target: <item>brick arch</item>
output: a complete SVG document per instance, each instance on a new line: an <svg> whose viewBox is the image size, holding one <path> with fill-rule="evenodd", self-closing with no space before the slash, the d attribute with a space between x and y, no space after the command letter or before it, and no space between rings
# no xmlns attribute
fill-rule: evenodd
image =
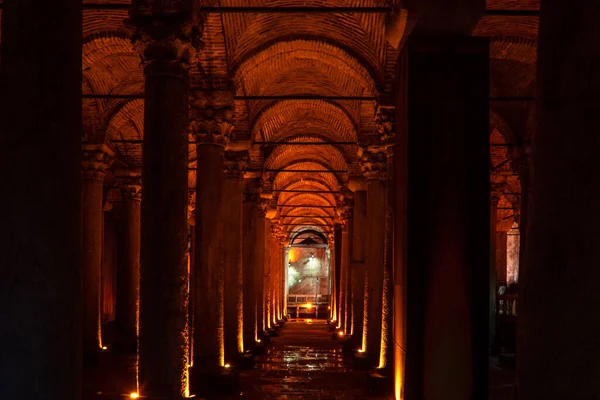
<svg viewBox="0 0 600 400"><path fill-rule="evenodd" d="M128 16L127 10L83 10L83 42L85 43L96 37L109 36L119 36L124 38L128 38L123 22ZM128 3L128 1L118 1L115 3Z"/></svg>
<svg viewBox="0 0 600 400"><path fill-rule="evenodd" d="M265 168L270 169L281 169L285 168L294 169L301 169L297 167L299 163L311 162L331 170L348 170L348 164L342 152L334 146L330 145L318 146L314 145L298 146L288 145L290 146L279 146L273 151L265 161Z"/></svg>
<svg viewBox="0 0 600 400"><path fill-rule="evenodd" d="M372 71L376 71L382 60L384 55L382 51L385 41L385 16L378 14L307 14L297 13L292 15L285 14L264 14L229 16L225 18L226 24L241 33L230 43L231 53L229 58L234 69L249 56L277 41L283 41L292 38L321 38L356 55L357 59L362 59L364 65L369 65ZM311 0L310 5L314 7L340 7L357 5L355 1L343 0ZM254 6L298 6L297 2L286 0L252 0ZM382 6L388 4L387 0L362 0L360 6ZM226 4L232 0L224 0Z"/></svg>
<svg viewBox="0 0 600 400"><path fill-rule="evenodd" d="M301 189L314 190L327 190L334 191L340 189L335 185L333 185L328 181L320 178L318 175L315 174L307 177L301 176L295 179L290 179L283 184L274 186L274 189L283 190Z"/></svg>
<svg viewBox="0 0 600 400"><path fill-rule="evenodd" d="M290 218L292 217L303 216L299 214L308 215L314 215L319 216L326 219L331 219L325 217L335 217L335 213L334 209L307 208L305 207L299 207L295 208L291 208L283 209L280 213L280 218Z"/></svg>
<svg viewBox="0 0 600 400"><path fill-rule="evenodd" d="M335 174L331 172L307 173L278 172L278 173L272 175L272 180L274 188L285 188L299 180L315 180L325 184L329 189L327 190L339 190L342 179ZM313 161L309 161L307 162L299 162L291 166L288 170L322 170L324 166Z"/></svg>
<svg viewBox="0 0 600 400"><path fill-rule="evenodd" d="M537 42L537 36L538 32L539 20L537 17L512 17L484 16L479 21L473 32L473 36L490 36L488 37L505 36L520 37L529 39Z"/></svg>
<svg viewBox="0 0 600 400"><path fill-rule="evenodd" d="M296 193L286 198L285 201L278 201L277 204L279 206L310 205L332 206L336 206L336 202L326 197L321 194L303 193Z"/></svg>
<svg viewBox="0 0 600 400"><path fill-rule="evenodd" d="M285 139L293 135L316 134L335 141L357 141L358 137L356 128L358 121L354 121L339 107L332 103L316 100L288 100L278 102L263 112L252 125L252 138L256 141L275 141Z"/></svg>
<svg viewBox="0 0 600 400"><path fill-rule="evenodd" d="M140 99L125 102L119 109L107 122L106 136L106 140L109 144L113 140L125 139L128 140L139 140L143 139L144 120L144 101ZM130 166L142 166L142 146L138 144L113 143L112 146Z"/></svg>
<svg viewBox="0 0 600 400"><path fill-rule="evenodd" d="M274 90L281 90L283 85L288 84L292 90L309 94L330 94L333 87L347 95L375 95L377 91L375 82L369 71L356 59L340 48L323 41L294 40L283 42L276 42L271 46L243 61L235 71L234 81L238 89L249 95L257 95L268 94ZM306 75L306 71L319 71L329 77L328 86L324 87L320 83L316 84Z"/></svg>
<svg viewBox="0 0 600 400"><path fill-rule="evenodd" d="M138 55L133 51L129 40L123 37L106 35L99 35L85 42L82 49L82 57L83 77L85 82L84 93L88 94L132 94L143 93L143 76ZM121 107L126 107L127 100L119 99L97 99L93 100L84 100L84 114L89 113L88 107L93 107L97 109L98 118L97 125L102 128L95 131L90 139L97 141L102 141L106 140L104 128L108 128L109 122Z"/></svg>

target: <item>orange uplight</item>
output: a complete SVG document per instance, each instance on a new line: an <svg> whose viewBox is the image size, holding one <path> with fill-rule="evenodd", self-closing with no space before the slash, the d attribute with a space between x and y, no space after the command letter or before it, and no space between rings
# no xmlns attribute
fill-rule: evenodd
<svg viewBox="0 0 600 400"><path fill-rule="evenodd" d="M257 339L256 341L257 343L261 343L261 339Z"/></svg>
<svg viewBox="0 0 600 400"><path fill-rule="evenodd" d="M306 308L311 309L313 305L311 303L307 303L305 306Z"/></svg>
<svg viewBox="0 0 600 400"><path fill-rule="evenodd" d="M109 348L106 346L102 346L102 350L106 350Z"/></svg>
<svg viewBox="0 0 600 400"><path fill-rule="evenodd" d="M344 336L344 332L343 331L339 331L338 334L340 337Z"/></svg>
<svg viewBox="0 0 600 400"><path fill-rule="evenodd" d="M359 354L360 353L363 353L365 351L362 349L358 349Z"/></svg>
<svg viewBox="0 0 600 400"><path fill-rule="evenodd" d="M226 364L225 363L224 368L229 368L232 366L230 364Z"/></svg>
<svg viewBox="0 0 600 400"><path fill-rule="evenodd" d="M308 319L304 322L308 323L312 323L312 319Z"/></svg>
<svg viewBox="0 0 600 400"><path fill-rule="evenodd" d="M136 399L140 397L139 394L134 392L135 393L130 393L129 397L133 399Z"/></svg>

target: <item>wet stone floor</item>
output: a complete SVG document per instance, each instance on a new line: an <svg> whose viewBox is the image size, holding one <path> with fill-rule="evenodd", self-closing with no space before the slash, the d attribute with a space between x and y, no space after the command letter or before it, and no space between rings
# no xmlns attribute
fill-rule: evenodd
<svg viewBox="0 0 600 400"><path fill-rule="evenodd" d="M241 398L253 400L257 399L272 400L346 400L375 399L366 395L365 388L365 372L349 370L348 361L343 358L340 344L331 339L326 322L316 322L308 323L301 320L288 322L283 329L279 331L279 336L272 339L272 344L266 355L257 357L255 370L241 372L242 387Z"/></svg>

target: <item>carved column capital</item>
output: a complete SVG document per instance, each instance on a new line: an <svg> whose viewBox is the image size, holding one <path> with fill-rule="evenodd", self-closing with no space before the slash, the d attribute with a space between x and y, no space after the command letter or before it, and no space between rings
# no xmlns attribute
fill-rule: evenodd
<svg viewBox="0 0 600 400"><path fill-rule="evenodd" d="M394 106L378 106L375 121L376 126L378 132L380 136L380 140L385 143L389 142L393 145L396 129L395 124L396 110Z"/></svg>
<svg viewBox="0 0 600 400"><path fill-rule="evenodd" d="M129 13L129 18L125 20L124 24L130 35L134 48L138 51L147 72L153 73L152 69L156 67L161 73L168 72L187 76L191 64L204 47L202 40L204 22L202 14L193 10L193 0L174 0L157 2L150 0L133 0Z"/></svg>
<svg viewBox="0 0 600 400"><path fill-rule="evenodd" d="M508 188L508 184L506 183L500 183L492 182L491 185L491 200L492 202L497 204L503 194Z"/></svg>
<svg viewBox="0 0 600 400"><path fill-rule="evenodd" d="M363 174L367 180L385 180L387 177L387 164L386 151L385 147L379 146L369 146L364 149L360 160L361 168Z"/></svg>
<svg viewBox="0 0 600 400"><path fill-rule="evenodd" d="M248 166L248 152L240 152L226 151L224 159L224 167L225 177L228 178L242 179L245 172Z"/></svg>
<svg viewBox="0 0 600 400"><path fill-rule="evenodd" d="M518 175L520 180L525 176L529 174L530 165L530 161L532 152L530 145L526 144L524 145L511 147L508 152L508 155L511 161L510 162L511 167Z"/></svg>
<svg viewBox="0 0 600 400"><path fill-rule="evenodd" d="M133 200L137 201L141 201L142 197L142 181L140 176L136 177L118 178L118 183L121 190L124 196Z"/></svg>
<svg viewBox="0 0 600 400"><path fill-rule="evenodd" d="M231 140L233 128L234 106L234 102L233 93L226 91L213 91L193 90L190 95L190 132L195 135L198 145L207 144L214 144L224 146Z"/></svg>
<svg viewBox="0 0 600 400"><path fill-rule="evenodd" d="M260 201L259 187L259 183L257 179L244 179L244 196L243 203L259 203Z"/></svg>
<svg viewBox="0 0 600 400"><path fill-rule="evenodd" d="M114 157L115 153L109 147L104 144L90 144L86 145L83 145L82 152L82 167L83 177L86 179L103 181L106 175L106 173L114 161Z"/></svg>

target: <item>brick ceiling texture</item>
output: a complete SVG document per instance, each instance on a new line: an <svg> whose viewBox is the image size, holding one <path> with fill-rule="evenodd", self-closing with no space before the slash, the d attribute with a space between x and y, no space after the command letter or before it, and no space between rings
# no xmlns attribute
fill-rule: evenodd
<svg viewBox="0 0 600 400"><path fill-rule="evenodd" d="M193 87L232 91L238 96L322 95L385 98L392 93L398 51L386 39L388 15L380 13L323 13L257 14L211 13L206 16L204 32L205 47L197 65L193 66L191 79ZM273 186L276 205L328 206L327 208L283 207L279 212L285 229L292 231L305 228L286 224L314 224L313 230L329 233L337 213L334 207L340 203L339 191L358 170L357 143L376 132L375 121L377 102L372 100L235 100L234 140L256 142L345 142L331 145L251 145L250 152L252 169L278 170L262 172L262 179ZM106 94L135 95L144 94L144 85L139 56L133 49L123 24L128 15L126 9L89 9L84 10L83 94ZM538 18L485 15L478 23L472 35L490 37L491 95L497 97L529 97L534 96ZM513 220L518 217L520 183L509 159L510 146L524 143L535 128L534 101L491 101L490 128L492 182L501 183L499 222L512 226ZM116 150L120 166L139 167L142 162L142 145L122 142L143 140L143 99L135 98L83 98L84 142L106 143ZM304 6L317 7L399 7L400 0L203 0L202 5L228 7ZM487 8L498 10L539 9L539 0L487 0ZM128 4L130 0L84 0L84 4ZM195 147L190 144L190 168L195 166ZM336 172L280 172L281 170L330 170ZM321 193L279 192L279 190L313 190ZM192 169L189 180L191 188L195 186L195 173Z"/></svg>

